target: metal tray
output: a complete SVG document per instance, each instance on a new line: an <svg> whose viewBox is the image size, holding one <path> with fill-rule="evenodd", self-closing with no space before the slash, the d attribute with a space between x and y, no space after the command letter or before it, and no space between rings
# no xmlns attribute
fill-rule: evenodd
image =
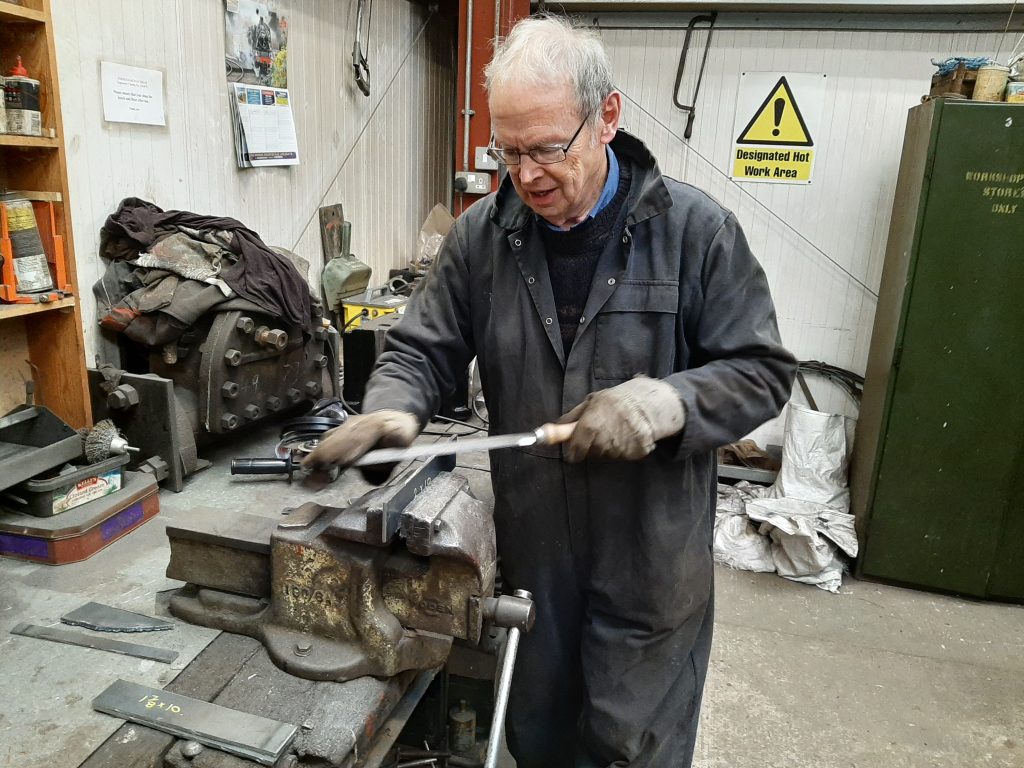
<svg viewBox="0 0 1024 768"><path fill-rule="evenodd" d="M38 406L21 406L0 419L0 490L3 490L76 458L82 454L82 440L78 433L46 407Z"/></svg>

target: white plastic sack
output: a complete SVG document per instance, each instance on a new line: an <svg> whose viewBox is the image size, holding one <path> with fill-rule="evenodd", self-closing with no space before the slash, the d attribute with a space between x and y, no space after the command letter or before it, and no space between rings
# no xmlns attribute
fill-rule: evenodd
<svg viewBox="0 0 1024 768"><path fill-rule="evenodd" d="M774 572L776 568L773 558L769 539L759 533L757 529L744 514L721 514L716 517L714 532L714 560L731 568L756 572Z"/></svg>
<svg viewBox="0 0 1024 768"><path fill-rule="evenodd" d="M843 571L843 564L838 555L839 548L853 558L857 553L857 540L854 527L854 516L824 504L796 499L783 498L779 499L752 499L746 503L746 514L750 519L762 523L758 532L770 536L772 558L775 569L780 575L793 580L816 585L832 592L838 592Z"/></svg>
<svg viewBox="0 0 1024 768"><path fill-rule="evenodd" d="M734 486L719 483L714 534L713 549L715 561L732 568L757 572L774 572L775 568L769 539L758 532L757 527L746 516L746 502L763 495L769 489L742 482Z"/></svg>
<svg viewBox="0 0 1024 768"><path fill-rule="evenodd" d="M782 466L768 496L774 498L795 499L823 504L847 512L850 506L847 479L849 459L852 449L855 420L841 415L824 413L791 403L788 410L784 433Z"/></svg>

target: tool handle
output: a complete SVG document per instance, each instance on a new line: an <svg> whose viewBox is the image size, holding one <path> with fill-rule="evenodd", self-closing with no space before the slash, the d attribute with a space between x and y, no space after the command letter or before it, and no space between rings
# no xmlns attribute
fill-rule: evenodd
<svg viewBox="0 0 1024 768"><path fill-rule="evenodd" d="M570 422L568 423L547 423L538 428L539 443L546 445L554 445L566 443L571 437L578 422Z"/></svg>
<svg viewBox="0 0 1024 768"><path fill-rule="evenodd" d="M277 474L289 474L297 468L290 457L286 459L270 458L240 458L231 460L230 469L230 474L234 475Z"/></svg>

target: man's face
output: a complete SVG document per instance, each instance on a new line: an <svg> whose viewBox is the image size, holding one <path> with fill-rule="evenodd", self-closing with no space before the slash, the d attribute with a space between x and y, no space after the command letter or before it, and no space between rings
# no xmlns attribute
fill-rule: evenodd
<svg viewBox="0 0 1024 768"><path fill-rule="evenodd" d="M495 146L523 152L518 165L508 165L509 174L516 191L528 207L554 225L566 228L582 221L598 200L606 179L607 165L605 145L611 141L617 129L620 110L620 94L612 92L602 107L600 128L594 129L592 120L588 120L570 148L564 161L553 164L538 164L524 152L538 147L568 144L586 116L578 114L570 85L558 87L539 88L531 84L506 84L494 89L489 98Z"/></svg>

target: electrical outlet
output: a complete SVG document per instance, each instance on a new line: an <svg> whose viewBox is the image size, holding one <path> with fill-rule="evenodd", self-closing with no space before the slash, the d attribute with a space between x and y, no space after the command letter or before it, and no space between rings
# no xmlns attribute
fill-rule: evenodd
<svg viewBox="0 0 1024 768"><path fill-rule="evenodd" d="M475 167L477 171L481 170L498 171L498 164L491 156L487 154L487 147L475 147Z"/></svg>
<svg viewBox="0 0 1024 768"><path fill-rule="evenodd" d="M455 175L455 190L472 194L487 195L491 189L491 176L487 173L457 172Z"/></svg>

